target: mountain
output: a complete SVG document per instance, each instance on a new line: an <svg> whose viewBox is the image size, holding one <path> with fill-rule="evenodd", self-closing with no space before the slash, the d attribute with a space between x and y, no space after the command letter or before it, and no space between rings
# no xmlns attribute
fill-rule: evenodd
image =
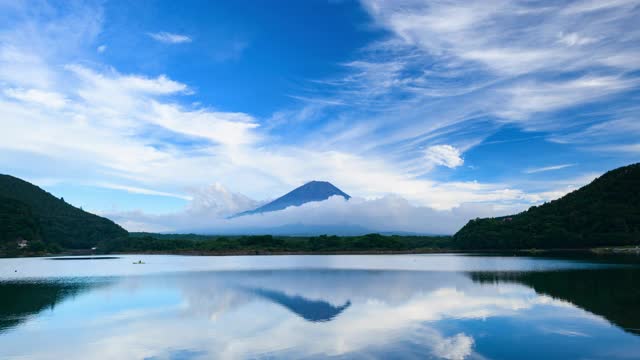
<svg viewBox="0 0 640 360"><path fill-rule="evenodd" d="M94 246L101 241L127 236L128 232L110 220L84 211L73 206L30 183L8 175L0 175L0 229L0 242L14 241L19 238L27 240L42 240L46 243L56 244L66 248L86 248Z"/></svg>
<svg viewBox="0 0 640 360"><path fill-rule="evenodd" d="M576 248L600 246L640 244L640 162L607 172L589 184L558 199L540 206L533 206L526 211L516 215L495 218L471 220L454 235L453 243L456 247L470 249L561 248Z"/></svg>
<svg viewBox="0 0 640 360"><path fill-rule="evenodd" d="M282 210L291 206L299 206L309 202L320 201L326 200L332 196L341 196L347 200L351 197L330 183L325 181L311 181L272 201L256 209L239 213L233 216L234 217Z"/></svg>

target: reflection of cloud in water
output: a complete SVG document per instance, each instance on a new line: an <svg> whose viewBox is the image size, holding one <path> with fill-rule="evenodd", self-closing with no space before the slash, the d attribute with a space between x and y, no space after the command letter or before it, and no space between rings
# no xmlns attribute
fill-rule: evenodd
<svg viewBox="0 0 640 360"><path fill-rule="evenodd" d="M601 323L593 321L593 315L573 307L569 303L538 294L528 286L512 283L480 283L464 274L448 272L288 270L280 271L209 272L146 277L127 278L107 289L94 291L95 301L122 299L134 302L145 296L151 300L160 289L177 298L175 303L151 303L132 313L130 308L120 308L99 316L126 319L121 322L90 322L85 330L74 334L74 347L68 347L68 334L46 333L46 338L34 328L17 333L7 345L18 355L29 338L47 339L47 345L29 350L32 359L49 358L81 359L89 357L99 359L126 358L171 359L183 355L187 358L211 358L228 359L268 357L273 358L379 358L415 355L424 358L462 359L470 357L481 358L476 352L481 340L478 333L461 325L493 318L523 319L540 318L541 309L552 315L588 322L604 333L611 330ZM621 337L628 343L627 348L637 349L638 344ZM536 326L526 328L535 337ZM57 321L66 322L63 316ZM584 337L574 336L577 341Z"/></svg>
<svg viewBox="0 0 640 360"><path fill-rule="evenodd" d="M433 354L441 358L446 359L459 360L464 359L472 354L474 341L473 338L462 333L456 335L449 338L444 338L434 344L433 349Z"/></svg>
<svg viewBox="0 0 640 360"><path fill-rule="evenodd" d="M186 337L190 334L214 334L205 348L219 358L245 358L267 353L279 357L333 356L338 357L363 357L387 352L402 344L422 349L436 358L461 359L473 352L474 339L471 335L460 333L445 337L429 324L452 318L481 319L498 315L506 315L544 303L554 304L552 299L537 296L525 287L514 285L503 287L499 290L493 286L479 286L467 277L456 273L430 272L341 271L255 271L249 272L205 273L188 276L163 277L162 281L172 283L179 287L185 300L183 311L187 314L208 319L207 325L201 329L176 322L174 331ZM256 297L278 303L289 312L275 311L264 303L255 301ZM334 318L331 322L320 322L321 326L316 326L307 321L300 322L300 318L311 320ZM179 346L180 341L172 337L168 342ZM401 343L396 340L406 338L411 339ZM286 316L292 312L301 317ZM350 311L341 313L348 306ZM163 337L160 331L155 336Z"/></svg>

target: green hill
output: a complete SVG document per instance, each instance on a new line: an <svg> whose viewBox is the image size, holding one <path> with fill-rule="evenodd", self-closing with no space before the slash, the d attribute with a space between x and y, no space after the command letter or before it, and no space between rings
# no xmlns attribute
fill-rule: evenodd
<svg viewBox="0 0 640 360"><path fill-rule="evenodd" d="M533 206L526 211L516 215L504 217L472 220L454 235L454 247L469 249L509 249L542 248L579 248L599 246L640 244L640 162L610 171L578 190L574 191L559 199L540 206Z"/></svg>
<svg viewBox="0 0 640 360"><path fill-rule="evenodd" d="M29 206L19 201L10 198L0 197L0 242L6 242L18 239L33 240L37 240L41 238L40 229L37 221L33 215Z"/></svg>
<svg viewBox="0 0 640 360"><path fill-rule="evenodd" d="M108 219L86 212L71 205L36 186L17 178L7 175L0 175L0 242L5 243L14 241L20 238L28 240L41 240L48 244L56 244L69 249L89 248L101 241L127 236L127 231Z"/></svg>

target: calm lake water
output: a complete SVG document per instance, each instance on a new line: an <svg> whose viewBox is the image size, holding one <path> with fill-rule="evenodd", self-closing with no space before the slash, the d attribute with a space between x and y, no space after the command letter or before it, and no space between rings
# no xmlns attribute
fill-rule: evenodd
<svg viewBox="0 0 640 360"><path fill-rule="evenodd" d="M221 257L151 256L134 255L112 259L56 260L43 258L0 259L0 359L246 359L321 358L518 359L640 359L640 266L633 261L450 255L327 256L251 256ZM145 264L132 264L140 259Z"/></svg>

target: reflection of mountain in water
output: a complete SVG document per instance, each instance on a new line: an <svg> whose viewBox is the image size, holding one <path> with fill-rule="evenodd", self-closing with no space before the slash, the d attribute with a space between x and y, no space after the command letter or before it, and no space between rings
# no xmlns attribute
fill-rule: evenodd
<svg viewBox="0 0 640 360"><path fill-rule="evenodd" d="M471 277L474 281L482 283L491 282L513 282L523 284L532 288L538 293L545 294L555 298L570 302L575 305L597 315L602 316L612 323L631 333L640 334L640 272L639 268L616 268L614 269L605 269L562 271L540 272L524 272L520 273L508 272L497 273L491 272L471 273Z"/></svg>
<svg viewBox="0 0 640 360"><path fill-rule="evenodd" d="M458 288L471 288L477 286L467 277L459 273L447 272L391 271L335 270L297 270L290 270L205 272L167 275L161 278L163 282L172 281L180 288L188 306L184 309L193 315L216 318L258 299L283 306L294 314L310 321L328 321L334 319L353 304L371 299L379 299L390 306L399 306L406 303L407 299L417 293L427 293L454 284Z"/></svg>
<svg viewBox="0 0 640 360"><path fill-rule="evenodd" d="M93 287L93 283L83 282L81 283L75 282L0 282L0 333L20 324L22 322L27 320L30 315L34 315L48 308L53 310L54 306L68 297L74 296Z"/></svg>
<svg viewBox="0 0 640 360"><path fill-rule="evenodd" d="M249 292L260 297L279 304L284 307L300 316L306 320L313 322L323 322L330 321L351 305L350 300L340 306L334 306L327 302L319 300L312 300L299 296L290 296L282 292L265 289L255 288L257 289L248 289Z"/></svg>

